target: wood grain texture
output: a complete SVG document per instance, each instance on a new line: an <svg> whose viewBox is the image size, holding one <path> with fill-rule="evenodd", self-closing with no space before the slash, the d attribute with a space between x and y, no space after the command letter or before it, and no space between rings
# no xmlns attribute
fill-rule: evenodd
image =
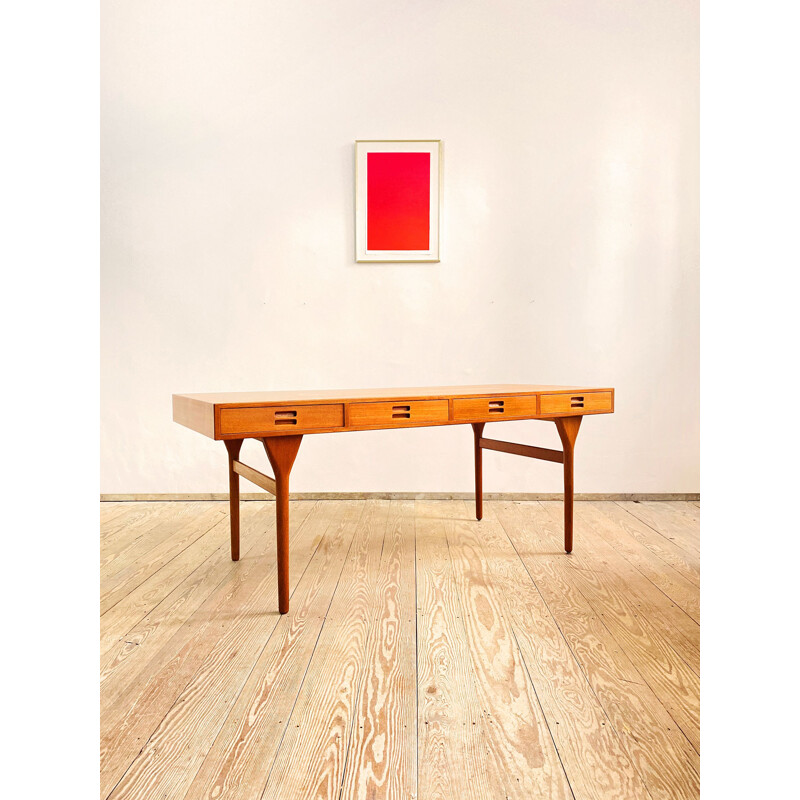
<svg viewBox="0 0 800 800"><path fill-rule="evenodd" d="M533 395L529 396L497 396L469 398L453 398L453 419L458 420L470 421L483 420L488 422L529 416L535 416L538 412L538 396Z"/></svg>
<svg viewBox="0 0 800 800"><path fill-rule="evenodd" d="M699 532L700 514L699 501L695 500L690 500L685 498L680 500L676 499L676 501L671 503L666 507L660 510L668 515L678 515L678 518L683 518L682 522L688 521L686 528L687 533L697 542L699 542ZM651 500L654 498L641 498L639 500Z"/></svg>
<svg viewBox="0 0 800 800"><path fill-rule="evenodd" d="M103 518L101 548L136 547L105 575L114 580L140 558L149 565L145 574L101 618L105 651L101 663L101 798L119 800L239 800L314 797L340 800L547 797L581 800L697 800L699 793L697 643L697 626L689 613L697 585L678 569L680 553L696 564L696 555L672 542L673 531L696 543L698 508L689 502L647 510L661 533L614 502L576 505L577 552L563 553L560 503L484 501L484 522L473 521L471 500L467 501L291 502L290 555L291 611L282 617L275 612L275 520L271 501L241 505L242 558L234 564L227 552L227 503L126 504ZM186 526L211 524L216 510L221 519L196 538ZM171 542L178 549L163 563L153 551L166 555Z"/></svg>
<svg viewBox="0 0 800 800"><path fill-rule="evenodd" d="M686 639L675 635L676 630L665 623L659 612L675 609L667 604L663 607L652 607L637 598L648 589L632 572L622 579L618 573L625 570L622 560L614 563L614 571L608 570L609 560L598 564L598 558L591 559L580 552L573 559L577 582L583 594L595 608L600 609L605 623L618 641L637 662L639 670L673 716L698 752L700 747L699 724L699 666L687 662L681 655L687 652ZM558 510L553 503L540 503L549 519L542 519L540 529L552 542L558 535Z"/></svg>
<svg viewBox="0 0 800 800"><path fill-rule="evenodd" d="M282 743L265 787L264 796L319 800L338 798L344 772L355 713L355 704L365 666L366 644L377 600L376 588L388 513L388 502L369 503L359 523L334 597L306 672L306 677L296 699Z"/></svg>
<svg viewBox="0 0 800 800"><path fill-rule="evenodd" d="M295 434L454 424L509 418L553 418L613 412L614 389L501 384L497 385L412 387L344 391L250 392L173 395L173 421L216 439L271 436ZM213 418L213 427L208 425L208 418Z"/></svg>
<svg viewBox="0 0 800 800"><path fill-rule="evenodd" d="M604 607L591 604L581 590L578 574L583 571L570 566L574 556L562 558L557 535L543 533L551 523L550 515L535 503L516 503L496 502L488 507L496 515L580 665L593 691L645 782L652 797L664 800L699 797L699 754L640 671L643 659L637 647L630 656L606 623ZM687 697L687 703L694 704L695 698Z"/></svg>
<svg viewBox="0 0 800 800"><path fill-rule="evenodd" d="M487 517L480 526L473 523L459 525L455 531L458 542L474 551L488 573L487 582L494 586L502 602L502 613L509 621L529 678L535 690L576 798L601 800L646 798L650 795L623 742L615 730L535 584L499 522L492 503Z"/></svg>
<svg viewBox="0 0 800 800"><path fill-rule="evenodd" d="M230 579L237 566L230 560L226 542L227 531L224 520L205 537L186 551L194 549L211 535L217 537L217 549L193 571L184 573L184 579L167 594L168 585L160 575L181 558L177 558L153 577L153 592L147 592L152 601L159 601L138 622L132 622L141 609L123 621L114 614L112 627L105 634L120 633L114 644L101 658L101 696L106 706L140 674L143 664L157 653L164 644L187 624L212 592L224 581ZM271 542L265 539L265 516L268 512L265 503L247 503L243 509L242 522L249 546L245 551L245 559L258 558L271 548ZM293 508L295 526L298 530L317 503L299 500ZM106 620L119 609L125 609L127 598L101 618L101 634ZM155 594L156 585L164 592L159 599Z"/></svg>
<svg viewBox="0 0 800 800"><path fill-rule="evenodd" d="M564 463L564 453L561 451L509 442L485 438L480 438L480 445L483 449L487 449L512 454L558 463Z"/></svg>
<svg viewBox="0 0 800 800"><path fill-rule="evenodd" d="M602 392L581 392L565 394L541 394L540 399L540 414L545 415L568 415L612 412L614 399L612 391Z"/></svg>
<svg viewBox="0 0 800 800"><path fill-rule="evenodd" d="M352 403L348 405L348 427L366 427L371 426L404 427L413 424L443 422L448 420L448 402L445 398L440 400L419 400L359 403Z"/></svg>
<svg viewBox="0 0 800 800"><path fill-rule="evenodd" d="M275 480L271 477L252 468L238 461L234 461L232 466L234 472L273 495L277 495L277 489Z"/></svg>
<svg viewBox="0 0 800 800"><path fill-rule="evenodd" d="M182 521L187 519L187 509L164 503L143 503L144 509L137 509L138 503L128 505L130 512L101 525L100 569L101 580L113 574L154 546L164 538L174 533L174 522L177 518ZM194 505L193 510L197 512L204 508L200 505Z"/></svg>
<svg viewBox="0 0 800 800"><path fill-rule="evenodd" d="M674 510L687 516L694 522L696 527L695 532L699 541L700 505L699 501L685 501L676 502L672 505Z"/></svg>
<svg viewBox="0 0 800 800"><path fill-rule="evenodd" d="M601 515L612 523L617 542L626 537L633 539L632 547L637 551L648 550L671 567L693 585L700 588L700 563L698 555L687 552L668 538L656 531L617 503L601 502L594 507L600 510Z"/></svg>
<svg viewBox="0 0 800 800"><path fill-rule="evenodd" d="M413 502L393 501L390 506L376 588L375 614L366 646L365 667L356 701L352 732L341 796L353 800L382 800L417 797L416 708L416 585L414 557L415 535Z"/></svg>
<svg viewBox="0 0 800 800"><path fill-rule="evenodd" d="M627 519L622 523L616 521L613 516L606 515L601 504L586 503L576 505L576 513L580 519L655 586L698 625L700 620L700 599L699 586L647 547L638 547L634 539L627 535L625 528L629 524ZM691 640L697 640L697 630L681 623L685 630L691 630Z"/></svg>
<svg viewBox="0 0 800 800"><path fill-rule="evenodd" d="M166 597L218 549L227 537L227 516L221 508L219 522L206 533L194 541L169 562L150 576L100 617L100 628L101 656Z"/></svg>
<svg viewBox="0 0 800 800"><path fill-rule="evenodd" d="M356 523L363 510L363 502L337 504L337 508L310 520L309 525L322 532L322 540L295 592L293 608L288 615L281 615L274 632L266 643L236 701L209 749L197 774L191 774L187 798L256 798L261 796L277 752L286 732L293 707L302 684L355 533Z"/></svg>
<svg viewBox="0 0 800 800"><path fill-rule="evenodd" d="M572 793L536 692L526 670L498 587L492 581L482 548L470 528L471 524L464 504L440 504L439 512L447 538L453 577L452 591L459 600L466 636L464 644L469 652L476 695L484 716L484 728L488 759L492 760L502 785L502 797L523 799L532 797L569 798Z"/></svg>
<svg viewBox="0 0 800 800"><path fill-rule="evenodd" d="M101 544L105 543L108 539L109 533L108 523L122 514L126 509L125 503L119 502L101 502L100 509L101 537ZM146 510L147 506L142 502L140 511Z"/></svg>
<svg viewBox="0 0 800 800"><path fill-rule="evenodd" d="M166 510L163 502L149 502L136 500L136 502L101 502L101 514L100 519L101 541L100 548L102 553L115 545L116 537L123 533L128 534L138 529L142 521Z"/></svg>
<svg viewBox="0 0 800 800"><path fill-rule="evenodd" d="M150 746L146 754L148 769L139 759L155 733L160 732L155 742L170 743L166 735L182 725L177 702L191 680L201 678L201 684L208 685L218 673L214 666L220 663L220 654L230 654L251 638L266 637L269 624L277 621L278 614L265 611L274 607L276 568L273 537L263 537L259 557L239 562L239 568L213 592L193 616L150 660L137 681L128 685L117 695L108 688L105 697L101 696L101 788L105 797L118 790L124 775L123 790L133 796L171 776L175 764L156 747ZM313 552L312 546L317 530L301 524L292 540L295 558L291 577L294 583ZM212 693L205 696L219 703L223 700ZM129 774L133 760L139 762L134 774ZM239 677L237 660L231 666Z"/></svg>
<svg viewBox="0 0 800 800"><path fill-rule="evenodd" d="M237 408L225 408L220 410L219 419L219 432L226 435L232 434L247 435L256 432L267 432L296 429L326 429L344 426L344 405L340 404L281 406L268 406Z"/></svg>
<svg viewBox="0 0 800 800"><path fill-rule="evenodd" d="M143 617L137 620L138 613L127 616L123 620L115 619L114 625L101 639L100 679L101 691L104 702L108 703L133 681L138 680L143 663L150 658L186 623L214 589L228 573L223 562L229 561L226 545L220 545L205 561L192 571L150 611ZM123 607L121 602L106 616Z"/></svg>
<svg viewBox="0 0 800 800"><path fill-rule="evenodd" d="M619 506L688 553L698 557L700 553L699 530L698 524L687 517L668 508L661 508L662 504L644 501L642 502L620 502Z"/></svg>
<svg viewBox="0 0 800 800"><path fill-rule="evenodd" d="M190 544L206 534L222 517L222 512L218 509L203 504L203 508L192 518L183 519L179 525L174 525L170 522L163 524L158 532L160 535L155 546L148 546L156 537L142 537L136 541L138 545L113 561L111 565L100 570L102 586L100 605L101 614L103 614L170 561Z"/></svg>
<svg viewBox="0 0 800 800"><path fill-rule="evenodd" d="M607 577L607 589L613 593L616 607L623 613L624 604L659 636L665 639L682 660L698 675L700 671L699 638L699 624L650 579L614 549L595 529L604 527L603 519L584 513L579 527L586 540L576 561L583 563L591 562L600 567L603 575ZM555 517L557 504L543 503L546 509ZM678 592L677 586L673 585L673 591Z"/></svg>
<svg viewBox="0 0 800 800"><path fill-rule="evenodd" d="M486 719L475 689L473 668L467 644L460 601L453 590L453 576L445 527L435 502L416 502L415 507L416 531L417 614L418 776L419 796L432 799L457 798L481 800L490 797L503 797L503 786L492 759L487 759Z"/></svg>
<svg viewBox="0 0 800 800"><path fill-rule="evenodd" d="M190 398L206 405L217 405L229 407L240 407L260 405L313 404L335 401L350 402L384 401L399 398L422 400L463 397L485 397L501 395L533 395L541 393L572 393L594 391L613 391L610 387L560 386L532 384L481 384L477 385L456 385L409 387L385 387L362 389L340 389L196 393L173 395Z"/></svg>
<svg viewBox="0 0 800 800"><path fill-rule="evenodd" d="M199 398L186 395L174 395L172 396L173 410L173 419L180 420L183 425L212 438L214 434L215 420L213 407Z"/></svg>

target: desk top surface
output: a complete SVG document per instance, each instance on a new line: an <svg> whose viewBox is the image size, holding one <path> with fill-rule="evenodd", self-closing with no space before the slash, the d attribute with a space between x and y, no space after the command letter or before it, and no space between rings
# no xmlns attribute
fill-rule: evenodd
<svg viewBox="0 0 800 800"><path fill-rule="evenodd" d="M597 391L613 391L610 387L566 386L521 384L489 384L484 385L429 386L419 387L399 387L358 389L232 392L181 394L175 396L217 406L251 406L288 403L309 403L337 401L377 401L389 399L424 399L508 395L521 395L547 393L567 393Z"/></svg>

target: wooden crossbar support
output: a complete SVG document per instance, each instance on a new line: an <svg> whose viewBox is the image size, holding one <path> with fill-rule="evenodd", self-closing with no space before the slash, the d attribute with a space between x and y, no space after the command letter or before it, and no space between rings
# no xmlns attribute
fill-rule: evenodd
<svg viewBox="0 0 800 800"><path fill-rule="evenodd" d="M472 423L474 433L475 459L476 517L479 521L482 517L482 449L489 449L564 464L564 517L565 551L571 553L573 545L574 460L574 447L582 416L558 417L553 419L564 449L560 451L545 448L483 438L482 434L484 423Z"/></svg>
<svg viewBox="0 0 800 800"><path fill-rule="evenodd" d="M272 478L248 466L235 459L232 464L233 471L240 475L251 482L274 495L277 496L277 490L276 481Z"/></svg>
<svg viewBox="0 0 800 800"><path fill-rule="evenodd" d="M503 452L559 463L564 463L564 452L535 446L519 444L484 438L480 438L479 442L479 446L484 449L488 449Z"/></svg>

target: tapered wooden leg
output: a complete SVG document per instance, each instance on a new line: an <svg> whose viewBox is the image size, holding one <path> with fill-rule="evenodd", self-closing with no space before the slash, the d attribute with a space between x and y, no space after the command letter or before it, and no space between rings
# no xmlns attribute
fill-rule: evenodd
<svg viewBox="0 0 800 800"><path fill-rule="evenodd" d="M472 423L474 435L475 480L475 491L476 519L480 521L482 518L482 449L480 445L480 441L485 423Z"/></svg>
<svg viewBox="0 0 800 800"><path fill-rule="evenodd" d="M239 486L239 476L233 469L233 461L238 460L243 441L242 439L224 440L228 454L229 482L230 517L231 557L233 561L239 561L240 545Z"/></svg>
<svg viewBox="0 0 800 800"><path fill-rule="evenodd" d="M562 443L564 458L564 521L565 551L571 554L573 547L573 511L574 489L574 446L582 418L581 416L556 418L555 423Z"/></svg>
<svg viewBox="0 0 800 800"><path fill-rule="evenodd" d="M277 555L279 611L282 615L289 611L289 476L302 439L302 435L268 437L262 440L274 472L276 484Z"/></svg>

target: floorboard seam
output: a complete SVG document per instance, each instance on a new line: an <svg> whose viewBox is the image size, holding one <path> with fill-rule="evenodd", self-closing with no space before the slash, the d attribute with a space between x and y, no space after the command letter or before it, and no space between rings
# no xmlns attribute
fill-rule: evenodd
<svg viewBox="0 0 800 800"><path fill-rule="evenodd" d="M611 501L613 502L624 511L659 535L672 543L676 547L686 553L696 558L699 558L699 553L695 553L688 549L679 542L669 537L663 532L635 514L629 509L618 504L621 501Z"/></svg>
<svg viewBox="0 0 800 800"><path fill-rule="evenodd" d="M277 629L280 619L278 619L266 639L262 647L258 652L248 673L235 696L232 700L228 712L222 720L208 750L199 765L193 777L192 782L201 771L206 759L213 749L224 728L228 718L232 712L264 651L271 640ZM291 595L293 595L311 563L319 547L319 542L308 559ZM316 502L297 528L295 534L300 531L314 511L317 506Z"/></svg>
<svg viewBox="0 0 800 800"><path fill-rule="evenodd" d="M595 526L585 520L581 520L583 524L592 530L596 536L602 540L607 546L611 548L652 586L658 591L693 622L699 626L699 622L692 617L680 604L680 603L670 596L647 575L633 562L628 558L624 552L616 547L601 534ZM664 567L674 572L681 577L668 563L662 562Z"/></svg>
<svg viewBox="0 0 800 800"><path fill-rule="evenodd" d="M616 642L622 652L624 652L632 667L656 698L670 718L695 752L699 755L699 752L680 725L676 722L672 713L661 700L658 694L638 668L621 641L613 633L602 618L602 613L599 612L578 586L576 590L595 614L596 617L608 633L612 640ZM579 665L583 668L578 660Z"/></svg>
<svg viewBox="0 0 800 800"><path fill-rule="evenodd" d="M358 710L357 702L360 698L362 681L366 670L366 659L372 631L375 626L378 614L379 603L375 603L376 607L366 633L363 653L362 666L354 696L353 713L346 745L345 755L338 795L341 800L346 776L355 722ZM386 531L391 517L389 513L385 526L380 555L378 561L378 580L374 589L376 589L380 579L380 570L385 544ZM377 601L377 592L373 591L373 597Z"/></svg>
<svg viewBox="0 0 800 800"><path fill-rule="evenodd" d="M416 799L420 796L419 777L419 662L419 608L417 556L417 524L416 501L414 501L414 572L414 607L415 629L415 738L416 786Z"/></svg>
<svg viewBox="0 0 800 800"><path fill-rule="evenodd" d="M645 542L639 540L623 526L617 525L618 529L632 540L637 545L647 550L654 557L660 560L666 566L682 578L694 586L698 589L701 587L693 579L683 574L678 570L659 553L654 550ZM640 522L651 531L656 532L651 527L629 512L625 509L619 509L631 515L635 519ZM681 552L687 555L693 555L682 549ZM606 517L612 523L616 525L615 520ZM609 543L613 548L618 549L613 544ZM675 544L671 539L666 540Z"/></svg>
<svg viewBox="0 0 800 800"><path fill-rule="evenodd" d="M628 757L646 789L650 793L645 777L638 768L634 758L630 755L623 739L606 710L604 705L594 689L583 665L573 649L558 620L518 551L516 546L503 525L502 521L498 519L498 523L505 534L542 601L558 630L566 646L585 681L588 689L593 696L612 730L620 743L621 747ZM578 586L575 589L594 612L595 610ZM618 641L613 635L604 622L595 612L598 619L614 641ZM642 677L637 669L626 652L626 656L637 674ZM521 524L524 531L525 522ZM667 712L672 720L672 715Z"/></svg>
<svg viewBox="0 0 800 800"><path fill-rule="evenodd" d="M128 627L123 636L129 635L131 631L141 624L144 619L158 610L162 604L166 602L170 595L185 583L199 570L218 554L226 545L222 543L217 549L211 552L208 556L186 575L176 586L160 599L156 605L145 611L139 619ZM209 595L213 593L214 589L226 578L230 571L230 568L220 579L219 583L215 584L210 590ZM197 540L198 542L205 538L205 534ZM155 572L153 575L159 574Z"/></svg>
<svg viewBox="0 0 800 800"><path fill-rule="evenodd" d="M540 710L546 727L553 743L554 748L566 780L573 798L575 800L575 795L570 778L565 766L560 752L549 722L546 715L533 680L522 652L512 622L509 626L517 651Z"/></svg>
<svg viewBox="0 0 800 800"><path fill-rule="evenodd" d="M517 650L527 674L543 719L554 746L563 773L573 799L576 800L573 789L551 731L535 687L531 681L514 632L510 619L508 626L514 641ZM462 625L464 629L465 639L469 635L466 626L466 613L463 601L459 592L456 595L461 612ZM451 575L455 575L449 535L447 527L445 527L445 538L451 570ZM467 647L467 655L472 666L471 673L474 686L476 672L471 651ZM499 605L504 610L504 604L502 598L498 598ZM476 696L480 696L476 686Z"/></svg>
<svg viewBox="0 0 800 800"><path fill-rule="evenodd" d="M187 581L186 580L209 561L219 550L227 547L227 543L223 542L218 549L214 551L200 564L182 581L178 584L165 596L160 600L158 604L145 613L140 620L136 623L124 634L126 636L148 616L156 611L162 603L166 601L171 594ZM206 598L210 597L229 576L231 572L235 569L236 562L230 561L228 565L228 570L222 575L217 583L212 586ZM255 539L250 546L243 554L245 558L256 548L259 543ZM298 530L300 530L308 517L312 514L316 504L316 502L298 527ZM271 532L274 526L268 524L267 529L267 535ZM207 534L198 538L197 542L201 541ZM101 655L105 655L112 649L110 648ZM230 518L226 516L226 520Z"/></svg>
<svg viewBox="0 0 800 800"><path fill-rule="evenodd" d="M144 577L142 581L132 588L110 606L101 613L101 617L107 613L119 603L137 589L154 575L158 573L176 558L197 542L204 538L209 532L222 522L222 519L215 522L198 537L180 550L172 557L165 562L155 571ZM145 554L141 558L145 558L152 550ZM160 544L151 549L156 549Z"/></svg>
<svg viewBox="0 0 800 800"><path fill-rule="evenodd" d="M646 620L648 625L653 627L659 635L660 638L663 639L665 646L695 675L699 678L699 674L683 656L682 654L677 651L673 645L672 640L674 636L663 635L661 631L657 628L647 615L643 614L634 605L635 601L627 599L623 599L624 603L630 604L632 611L634 610L638 613L633 615L635 616L639 615ZM671 632L685 641L687 641L681 632L668 623L667 623ZM578 588L579 593L583 596L587 603L594 609L594 606L586 595ZM603 623L607 630L611 633L607 626ZM686 612L681 609L680 610L685 614ZM668 598L672 603L671 598Z"/></svg>
<svg viewBox="0 0 800 800"><path fill-rule="evenodd" d="M451 495L292 496L299 523L295 532L309 531L302 543L295 540L297 574L290 597L293 603L315 593L318 582L331 593L326 607L323 594L311 629L300 630L303 655L282 676L281 714L265 707L262 722L271 726L269 744L243 753L234 750L253 687L260 685L289 642L294 649L293 621L264 619L256 595L270 593L262 570L250 560L248 587L224 607L239 621L223 646L206 638L208 630L183 628L222 615L227 583L238 583L236 563L226 561L227 540L214 547L230 517L227 508L191 502L119 501L107 511L112 532L99 538L117 585L104 595L112 601L116 590L125 592L102 612L101 690L111 718L148 712L135 734L100 732L118 743L104 756L103 781L121 775L101 796L106 800L160 786L176 800L193 800L196 790L228 775L234 791L253 800L272 800L288 782L308 788L310 777L325 767L331 800L349 800L348 791L365 792L373 785L395 787L394 771L374 771L381 758L397 756L395 749L374 761L370 748L376 732L365 728L373 716L373 684L383 672L375 655L381 647L381 576L394 583L394 557L382 572L383 556L392 556L398 541L407 603L413 602L414 662L410 661L411 618L400 616L406 626L402 673L414 682L414 696L402 695L403 716L415 715L384 747L401 748L401 764L414 757L414 768L403 769L403 785L411 800L427 800L440 784L434 776L458 776L465 792L483 795L480 787L491 784L502 798L516 795L518 779L531 776L515 733L528 730L529 709L540 709L532 719L550 776L537 778L551 792L568 784L570 800L582 800L602 793L600 775L582 762L584 749L600 737L609 772L625 777L620 786L642 784L633 794L644 799L694 796L699 787L697 698L699 610L695 591L699 591L698 501L687 496L665 508L654 501L630 508L637 496L591 497L596 506L575 507L586 532L585 550L570 558L561 553L559 512L549 496L484 496L490 528L483 539L468 507L473 495ZM465 681L459 690L464 712L451 718L468 725L476 710L480 729L464 739L454 761L451 754L438 773L425 744L421 715L427 707L420 681L420 665L421 579L428 565L423 535L423 556L419 556L419 520L435 535L437 564L447 548L442 585L453 603L446 635L483 637L461 645ZM329 646L340 638L345 625L364 637L360 665L352 678L353 708L339 741L323 752L315 743L332 730L329 720L314 712L317 686L328 687L337 675L320 678L320 665L338 663ZM201 709L184 721L181 700L211 688L225 692L228 702L207 719ZM267 540L262 540L266 496L250 518L259 530L243 557L270 558L275 525L267 513ZM505 707L500 699L507 683L522 690L534 693L515 717L494 719ZM193 641L191 662L162 687L170 655L182 641ZM378 556L376 581L359 581L358 594L347 591L349 576L355 577L368 543L370 566ZM483 631L468 614L478 601L491 603L501 617ZM215 667L234 648L242 651L234 671ZM332 538L341 567L335 582L327 566ZM183 766L176 745L183 748L197 736L193 757ZM297 715L312 728L285 738ZM348 612L350 596L364 604L365 617ZM159 694L157 702L143 701L141 694L151 682ZM339 783L325 764L332 751L341 773ZM529 622L549 645L543 660ZM551 738L562 774L547 749L542 722ZM374 539L376 517L383 519L381 548ZM566 716L575 708L580 708L574 728ZM247 770L247 779L237 779L239 767ZM273 717L286 715L282 730ZM572 706L572 693L581 698L580 706ZM658 741L660 757L649 751ZM409 584L413 557L413 595ZM136 585L127 590L125 575ZM424 511L428 502L440 511ZM181 506L174 514L166 505ZM302 692L310 674L309 692Z"/></svg>
<svg viewBox="0 0 800 800"><path fill-rule="evenodd" d="M163 721L163 720L167 718L172 710L179 701L185 691L187 686L189 686L194 678L201 670L206 659L204 658L196 670L192 674L184 685L181 690L177 695L174 701L167 710L163 716L156 724L153 730L149 734L138 753L136 755L131 761L128 766L122 774L120 778L106 797L110 797L116 789L120 782L123 780L144 750ZM311 559L310 558L304 569L303 575L309 564ZM231 710L235 703L235 699L231 706ZM306 516L301 525L305 523ZM202 761L199 765L202 766ZM225 718L227 720L227 714ZM217 732L218 737L219 732ZM312 556L313 559L313 553ZM238 698L238 692L237 695ZM216 735L215 738L216 741Z"/></svg>
<svg viewBox="0 0 800 800"><path fill-rule="evenodd" d="M296 695L286 720L279 744L275 751L264 786L259 797L264 800L270 778L282 746L293 713L298 699L303 687L321 636L328 619L328 614L340 582L341 576L344 571L357 529L366 510L366 503L364 503L359 516L354 526L353 533L347 548L336 584L332 593L312 650ZM329 526L320 541L328 534ZM338 524L345 524L344 519Z"/></svg>

